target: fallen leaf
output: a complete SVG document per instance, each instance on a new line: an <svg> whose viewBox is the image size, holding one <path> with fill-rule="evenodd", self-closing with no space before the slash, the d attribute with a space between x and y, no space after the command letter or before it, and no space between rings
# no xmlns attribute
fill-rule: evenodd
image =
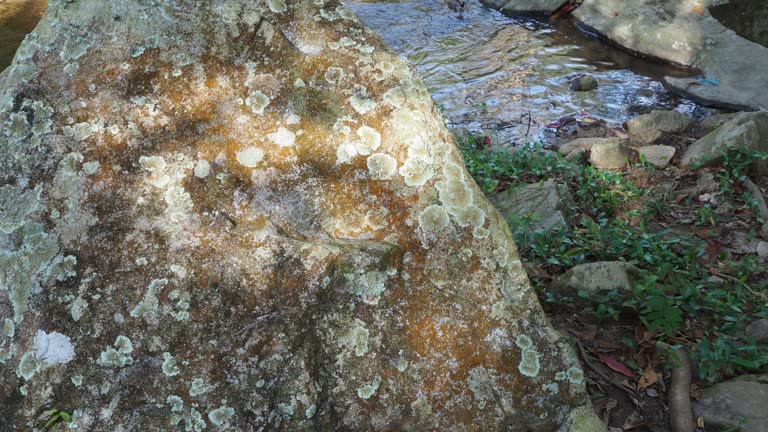
<svg viewBox="0 0 768 432"><path fill-rule="evenodd" d="M697 422L697 426L701 429L703 429L705 426L704 422L704 418L702 417L698 417Z"/></svg>
<svg viewBox="0 0 768 432"><path fill-rule="evenodd" d="M638 381L639 389L642 390L646 388L655 384L658 380L658 376L652 368L646 368L643 374Z"/></svg>
<svg viewBox="0 0 768 432"><path fill-rule="evenodd" d="M626 376L630 378L635 379L635 374L626 366L613 357L609 355L603 354L598 354L598 358L600 361L611 369Z"/></svg>

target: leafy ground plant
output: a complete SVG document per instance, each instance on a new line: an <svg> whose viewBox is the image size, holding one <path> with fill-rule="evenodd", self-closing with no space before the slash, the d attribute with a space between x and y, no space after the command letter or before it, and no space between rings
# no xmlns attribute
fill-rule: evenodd
<svg viewBox="0 0 768 432"><path fill-rule="evenodd" d="M575 213L567 229L545 232L532 229L532 217L514 217L509 222L529 274L543 301L573 314L578 308L567 309L574 299L556 297L546 290L551 280L575 265L600 261L626 261L641 269L641 278L624 298L618 298L615 293L591 299L593 314L583 319L635 322L648 330L658 340L687 347L697 364L698 375L702 380L712 381L741 372L768 371L768 346L759 344L745 335L744 327L755 318L768 317L768 277L764 267L754 255L738 256L717 247L718 225L721 220L744 216L745 230L755 231L757 220L750 210L751 204L743 199L742 186L750 165L762 156L758 154L733 153L726 156L723 169L715 172L723 197L737 204L734 209L740 214L719 214L708 204L689 199L679 203L658 192L647 180L649 169L642 167L632 167L627 174L600 171L591 167L568 162L556 153L534 146L511 152L492 151L476 144L477 140L470 138L461 144L467 168L484 192L491 194L521 183L531 183L551 179L569 187L575 202ZM673 211L690 214L687 218L672 218Z"/></svg>

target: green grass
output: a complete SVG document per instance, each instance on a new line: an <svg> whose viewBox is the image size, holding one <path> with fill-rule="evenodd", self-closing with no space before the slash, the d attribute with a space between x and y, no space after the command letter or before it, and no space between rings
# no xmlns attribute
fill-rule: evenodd
<svg viewBox="0 0 768 432"><path fill-rule="evenodd" d="M744 327L756 318L768 317L768 282L764 266L753 255L737 260L725 254L716 257L706 256L706 242L684 230L664 227L656 219L670 210L665 197L652 190L642 190L621 173L605 172L566 161L559 155L534 146L510 153L480 149L470 140L461 144L467 169L486 194L515 185L552 179L568 186L575 202L575 213L569 228L551 232L536 231L531 227L532 217L518 217L508 221L532 280L543 300L567 305L571 299L559 299L547 292L548 278L540 275L557 276L575 265L600 261L623 261L632 263L641 269L642 277L621 305L617 305L616 292L593 300L593 319L624 319L617 309L628 310L661 340L675 342L683 333L700 335L687 345L697 363L700 378L712 380L741 371L768 371L768 346L758 344L744 336ZM754 155L735 153L728 156L717 176L725 196L735 199ZM716 225L720 216L708 205L698 205L692 216L694 226L702 229ZM709 279L715 275L721 277L717 282Z"/></svg>

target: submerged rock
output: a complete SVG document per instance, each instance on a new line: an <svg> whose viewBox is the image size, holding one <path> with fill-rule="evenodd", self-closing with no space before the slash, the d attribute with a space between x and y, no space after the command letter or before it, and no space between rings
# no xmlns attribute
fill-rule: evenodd
<svg viewBox="0 0 768 432"><path fill-rule="evenodd" d="M596 89L599 85L598 81L591 75L587 74L572 80L569 85L569 88L574 91L581 92L585 92L590 91Z"/></svg>
<svg viewBox="0 0 768 432"><path fill-rule="evenodd" d="M55 1L22 45L0 91L0 322L0 431L41 428L40 413L52 407L73 413L70 430L393 430L601 430L601 423L591 410L577 356L563 338L551 328L526 277L507 226L464 170L461 154L419 78L337 1L170 0L166 1Z"/></svg>
<svg viewBox="0 0 768 432"><path fill-rule="evenodd" d="M690 117L676 111L654 111L651 113L636 117L627 121L625 126L630 135L644 143L653 144L666 135L673 134L679 134L689 128L693 121Z"/></svg>
<svg viewBox="0 0 768 432"><path fill-rule="evenodd" d="M707 165L715 165L721 163L724 156L730 149L741 149L747 151L768 151L768 112L743 112L691 145L682 156L681 166L690 167L696 164ZM768 174L768 161L757 161L753 168L759 174L763 175Z"/></svg>

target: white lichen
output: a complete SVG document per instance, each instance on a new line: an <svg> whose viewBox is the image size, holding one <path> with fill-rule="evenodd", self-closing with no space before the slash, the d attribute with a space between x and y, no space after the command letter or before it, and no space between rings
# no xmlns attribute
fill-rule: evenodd
<svg viewBox="0 0 768 432"><path fill-rule="evenodd" d="M198 160L198 162L196 163L193 171L195 176L199 178L206 178L210 174L211 168L210 163L205 160Z"/></svg>
<svg viewBox="0 0 768 432"><path fill-rule="evenodd" d="M290 147L295 145L296 135L295 133L285 128L280 127L276 132L269 135L270 140L274 143L281 147Z"/></svg>
<svg viewBox="0 0 768 432"><path fill-rule="evenodd" d="M34 341L35 347L35 357L37 361L48 365L61 364L65 364L73 360L75 356L74 348L69 337L57 332L47 333L42 330L38 330L37 334Z"/></svg>
<svg viewBox="0 0 768 432"><path fill-rule="evenodd" d="M406 185L416 187L422 186L434 176L434 171L430 162L427 158L420 156L415 156L407 159L403 165L399 170L400 175L403 176Z"/></svg>
<svg viewBox="0 0 768 432"><path fill-rule="evenodd" d="M256 167L262 160L264 156L264 152L256 147L249 147L236 153L236 158L239 163L244 166L250 168Z"/></svg>

